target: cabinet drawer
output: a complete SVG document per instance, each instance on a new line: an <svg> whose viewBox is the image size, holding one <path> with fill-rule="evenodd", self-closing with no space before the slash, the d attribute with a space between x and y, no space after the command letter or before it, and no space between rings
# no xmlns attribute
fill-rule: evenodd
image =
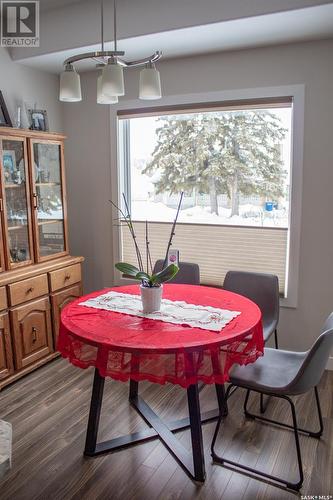
<svg viewBox="0 0 333 500"><path fill-rule="evenodd" d="M47 274L42 275L38 276L14 283L9 285L9 292L10 302L12 306L14 306L28 301L46 294L48 294L48 287Z"/></svg>
<svg viewBox="0 0 333 500"><path fill-rule="evenodd" d="M10 312L14 339L15 363L18 370L35 362L53 352L52 331L49 298L45 298L17 307Z"/></svg>
<svg viewBox="0 0 333 500"><path fill-rule="evenodd" d="M6 289L5 287L1 287L0 290L0 310L3 310L7 308L7 300Z"/></svg>
<svg viewBox="0 0 333 500"><path fill-rule="evenodd" d="M80 283L51 295L51 299L53 319L54 332L55 348L56 346L59 332L60 322L60 317L62 309L68 304L74 300L82 295L82 287L81 283Z"/></svg>
<svg viewBox="0 0 333 500"><path fill-rule="evenodd" d="M69 266L49 273L50 277L50 287L52 292L56 291L69 286L73 284L81 281L81 268L80 264L74 264L76 265Z"/></svg>

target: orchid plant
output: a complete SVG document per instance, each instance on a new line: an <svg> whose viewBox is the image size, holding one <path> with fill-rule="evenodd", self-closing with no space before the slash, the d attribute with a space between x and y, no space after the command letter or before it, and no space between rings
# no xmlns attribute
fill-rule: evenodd
<svg viewBox="0 0 333 500"><path fill-rule="evenodd" d="M126 276L130 277L141 282L143 286L152 288L153 287L159 287L161 284L170 280L176 275L179 269L175 264L171 264L158 273L154 274L149 274L143 271L141 271L133 265L126 263L121 262L116 264L115 263L115 267Z"/></svg>
<svg viewBox="0 0 333 500"><path fill-rule="evenodd" d="M172 240L175 234L175 229L183 197L183 193L182 191L175 218L173 223L167 247L166 253L162 270L157 273L153 273L153 268L149 246L148 227L148 223L146 220L145 240L146 238L146 271L144 268L142 255L138 245L136 235L131 217L127 201L123 193L123 198L125 207L125 211L119 208L115 203L111 201L111 204L116 208L120 215L121 216L116 219L120 221L121 225L126 224L129 230L133 240L138 262L138 267L128 263L120 262L115 264L116 269L120 271L125 276L140 281L142 286L151 288L156 287L160 287L162 283L169 281L176 275L180 268L174 264L166 266L169 250L172 244Z"/></svg>

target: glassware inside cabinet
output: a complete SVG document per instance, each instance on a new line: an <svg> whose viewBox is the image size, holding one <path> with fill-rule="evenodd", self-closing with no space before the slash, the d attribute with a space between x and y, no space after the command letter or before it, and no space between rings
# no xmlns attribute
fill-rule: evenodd
<svg viewBox="0 0 333 500"><path fill-rule="evenodd" d="M5 211L8 234L8 258L10 267L14 267L31 261L31 233L28 204L27 175L27 170L24 141L20 140L2 140L2 159L4 186Z"/></svg>
<svg viewBox="0 0 333 500"><path fill-rule="evenodd" d="M62 175L61 162L61 145L52 143L33 143L34 170L36 192L35 201L37 209L37 217L39 248L39 257L48 257L65 251L65 239L64 220L63 197Z"/></svg>

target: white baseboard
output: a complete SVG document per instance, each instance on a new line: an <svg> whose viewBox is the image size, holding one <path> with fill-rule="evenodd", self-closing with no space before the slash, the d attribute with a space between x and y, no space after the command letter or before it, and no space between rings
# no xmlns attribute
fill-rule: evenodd
<svg viewBox="0 0 333 500"><path fill-rule="evenodd" d="M333 356L329 357L326 368L328 370L333 370Z"/></svg>

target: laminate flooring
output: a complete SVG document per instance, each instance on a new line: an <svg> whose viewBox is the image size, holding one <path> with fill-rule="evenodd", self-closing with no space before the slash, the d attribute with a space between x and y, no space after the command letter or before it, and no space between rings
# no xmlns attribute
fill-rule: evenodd
<svg viewBox="0 0 333 500"><path fill-rule="evenodd" d="M324 423L324 436L319 440L302 435L300 439L305 476L304 485L299 495L212 463L210 453L210 445L215 426L215 422L203 425L203 434L207 477L204 484L193 483L158 439L97 458L83 458L83 451L93 376L93 369L83 370L71 366L66 360L58 359L23 378L0 392L0 418L12 423L13 429L12 469L0 484L0 500L109 500L199 499L216 500L293 499L305 495L333 497L333 372L325 371L319 387ZM226 453L229 458L264 469L268 473L281 474L293 480L297 473L294 441L292 432L245 419L242 412L245 391L238 389L229 401L229 414L218 439L218 451ZM128 384L106 379L99 438L103 440L145 428L146 424L128 403ZM171 420L187 416L186 390L170 385L161 386L144 382L140 384L140 393L160 416ZM296 398L299 426L318 427L313 393ZM286 403L271 399L266 416L288 421L288 408ZM217 406L214 386L205 386L200 395L201 410L209 410ZM176 433L182 444L190 449L190 431ZM258 410L258 398L253 394L251 401L251 410Z"/></svg>

